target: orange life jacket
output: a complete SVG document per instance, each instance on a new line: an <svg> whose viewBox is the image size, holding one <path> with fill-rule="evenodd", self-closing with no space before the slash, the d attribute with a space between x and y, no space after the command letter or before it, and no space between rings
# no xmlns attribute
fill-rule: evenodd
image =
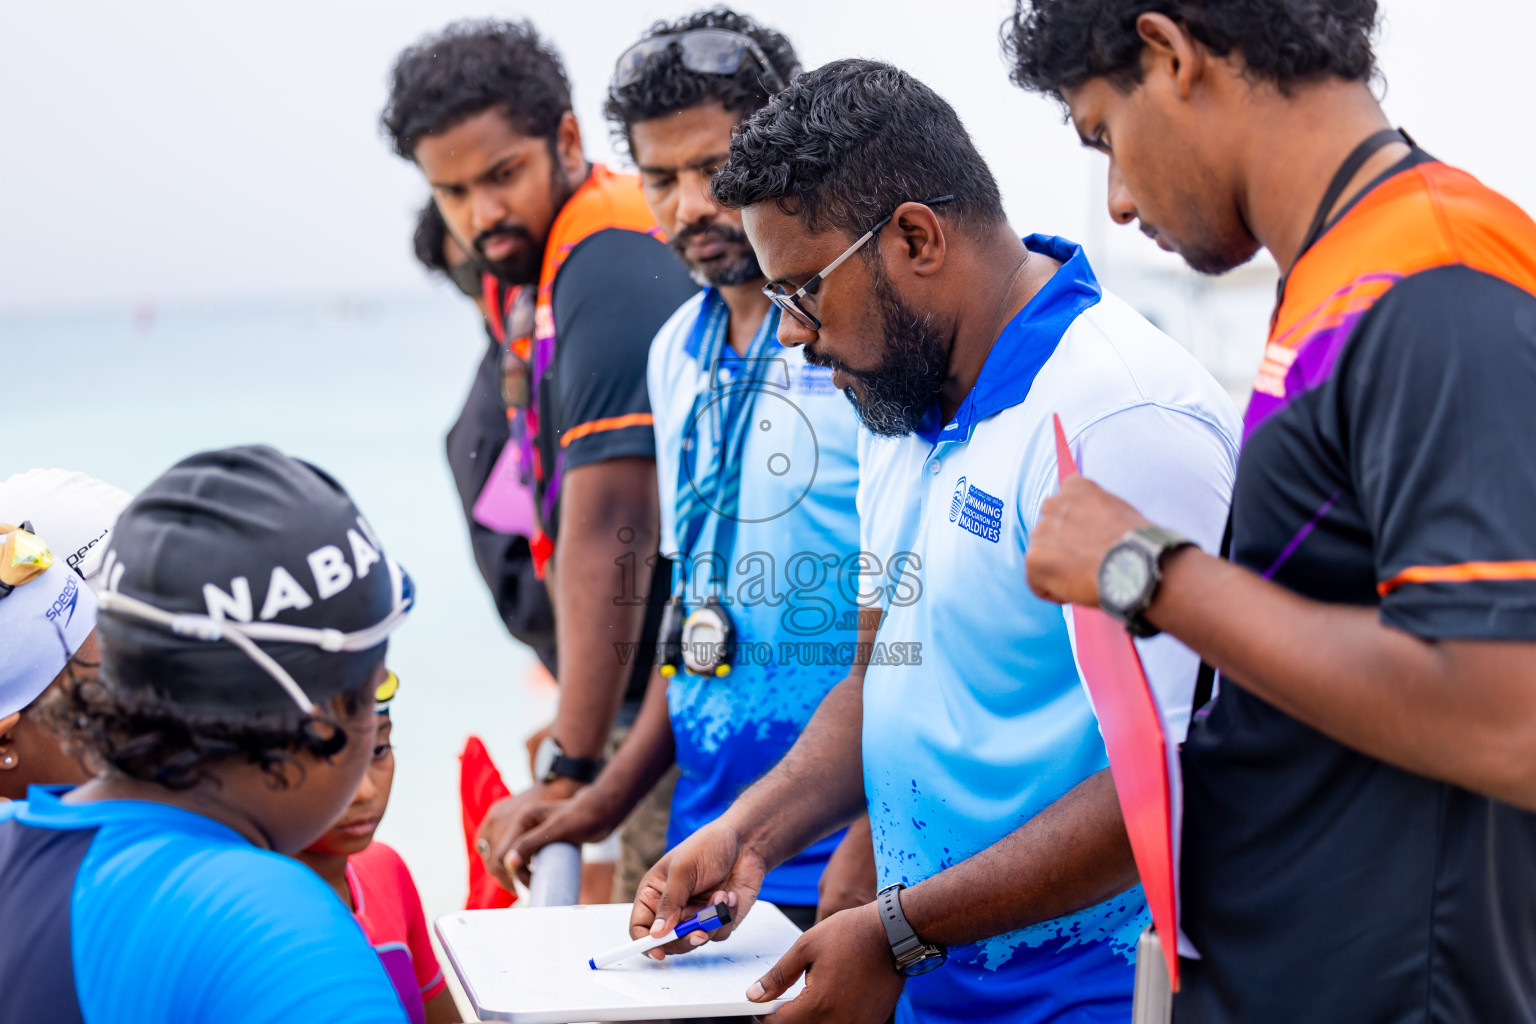
<svg viewBox="0 0 1536 1024"><path fill-rule="evenodd" d="M521 445L522 465L531 469L532 479L525 482L534 489L541 523L552 522L560 490L563 462L556 447L553 466L545 466L539 443L540 432L538 386L554 359L558 330L553 311L553 292L556 279L570 253L585 239L601 231L613 229L637 231L665 241L645 203L638 177L614 172L601 164L593 163L589 175L557 214L548 236L536 295L531 337L508 338L507 322L522 289L504 285L488 273L483 278L489 325L498 342L507 345L528 364L533 398L526 410L508 409L509 420L522 419L521 429L513 423L513 442ZM538 577L542 578L555 546L542 527L529 540Z"/></svg>

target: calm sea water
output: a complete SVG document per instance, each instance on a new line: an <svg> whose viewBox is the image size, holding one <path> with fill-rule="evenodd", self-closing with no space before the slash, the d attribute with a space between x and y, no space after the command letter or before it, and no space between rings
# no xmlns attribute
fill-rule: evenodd
<svg viewBox="0 0 1536 1024"><path fill-rule="evenodd" d="M410 570L418 586L418 609L391 642L390 662L403 681L393 712L398 766L392 801L378 836L398 849L413 869L429 919L462 905L467 880L459 811L457 754L470 732L483 736L514 789L528 784L522 739L553 715L554 691L530 689L524 677L532 656L506 634L475 569L443 450L443 436L456 414L484 342L478 319L462 298L438 294L397 300L216 306L0 316L4 396L0 411L0 478L37 466L80 470L135 492L178 459L196 451L244 443L267 443L322 466L342 481L376 528L388 551Z"/></svg>

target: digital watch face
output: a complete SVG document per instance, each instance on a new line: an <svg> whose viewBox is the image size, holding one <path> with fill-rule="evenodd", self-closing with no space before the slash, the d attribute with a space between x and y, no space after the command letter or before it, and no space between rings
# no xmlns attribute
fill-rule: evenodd
<svg viewBox="0 0 1536 1024"><path fill-rule="evenodd" d="M684 624L682 634L682 653L684 665L693 673L703 675L716 675L719 667L727 663L729 646L733 639L733 628L725 609L715 604L706 604L690 614Z"/></svg>
<svg viewBox="0 0 1536 1024"><path fill-rule="evenodd" d="M1100 604L1116 609L1127 609L1133 607L1141 597L1147 585L1150 574L1146 559L1140 552L1130 548L1121 548L1111 553L1103 565L1099 576Z"/></svg>

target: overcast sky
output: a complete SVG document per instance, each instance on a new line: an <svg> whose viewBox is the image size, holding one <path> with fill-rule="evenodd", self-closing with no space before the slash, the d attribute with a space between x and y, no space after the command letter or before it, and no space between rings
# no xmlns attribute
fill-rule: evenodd
<svg viewBox="0 0 1536 1024"><path fill-rule="evenodd" d="M566 58L589 156L614 161L599 104L614 57L652 21L694 9L675 0L568 0L538 5L422 0L266 0L258 5L182 0L77 0L67 3L13 2L0 9L0 173L6 194L0 237L0 309L34 309L65 304L219 299L223 297L399 293L429 287L408 249L413 212L427 193L415 169L392 155L376 130L389 64L399 48L453 19L469 16L533 17ZM996 37L1012 0L775 0L746 0L738 6L788 33L809 68L844 55L886 58L915 73L955 104L998 176L1015 228L1077 237L1100 261L1160 259L1139 234L1110 228L1101 209L1103 159L1081 150L1054 105L1008 84ZM1521 0L1383 0L1386 23L1381 45L1388 112L1434 154L1469 169L1529 209L1536 209L1536 141L1529 129L1536 4Z"/></svg>

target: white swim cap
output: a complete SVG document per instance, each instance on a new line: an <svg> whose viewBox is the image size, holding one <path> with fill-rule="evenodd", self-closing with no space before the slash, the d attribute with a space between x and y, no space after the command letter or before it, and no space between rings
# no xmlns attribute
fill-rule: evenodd
<svg viewBox="0 0 1536 1024"><path fill-rule="evenodd" d="M96 625L97 602L91 590L61 561L56 561L39 575L9 589L0 600L0 719L25 708L41 695L62 671ZM10 535L6 529L0 539Z"/></svg>
<svg viewBox="0 0 1536 1024"><path fill-rule="evenodd" d="M81 473L57 469L33 469L13 475L0 484L0 523L31 523L35 534L48 545L56 561L74 570L98 594L106 582L98 577L112 526L132 498L127 492Z"/></svg>

